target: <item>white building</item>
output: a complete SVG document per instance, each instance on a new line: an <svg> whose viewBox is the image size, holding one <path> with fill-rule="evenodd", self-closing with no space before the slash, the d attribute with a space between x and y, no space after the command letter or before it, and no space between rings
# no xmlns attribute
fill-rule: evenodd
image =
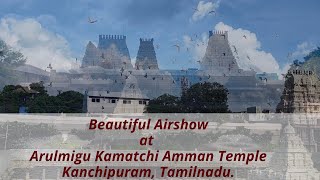
<svg viewBox="0 0 320 180"><path fill-rule="evenodd" d="M149 98L141 92L138 86L137 80L134 76L130 76L126 79L126 83L122 92L97 91L91 91L87 92L86 97L87 112L90 113L143 113L145 106L149 103Z"/></svg>

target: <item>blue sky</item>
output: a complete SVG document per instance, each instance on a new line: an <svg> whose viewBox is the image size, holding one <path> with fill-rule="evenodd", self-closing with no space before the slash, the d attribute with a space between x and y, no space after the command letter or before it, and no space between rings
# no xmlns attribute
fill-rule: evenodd
<svg viewBox="0 0 320 180"><path fill-rule="evenodd" d="M193 21L194 8L198 8L200 0L107 0L91 0L54 0L1 0L0 13L0 19L11 18L19 22L27 19L31 19L40 24L42 29L56 38L63 38L66 42L66 48L68 52L64 52L61 56L67 55L70 60L77 58L82 59L86 43L90 40L97 42L99 34L123 34L127 36L127 44L132 58L136 57L140 37L153 38L160 47L157 51L158 60L161 68L168 69L176 69L192 67L198 67L195 57L196 51L192 52L181 51L177 52L173 45L177 44L184 46L184 37L192 37L196 34L206 40L205 34L220 22L235 29L247 30L255 35L260 46L256 50L270 53L279 64L281 69L288 61L288 53L293 53L296 58L300 58L307 52L319 44L320 40L319 8L320 0L308 0L304 1L298 0L237 0L203 1L203 4L211 3L219 6L214 8L217 14L207 14L202 18ZM16 30L5 30L6 25L2 24L3 34L16 33ZM87 22L88 16L99 21L91 25ZM28 49L27 45L19 44L18 49ZM59 49L59 45L47 47L47 49ZM177 63L170 63L173 58L177 59ZM187 59L193 59L193 62L186 63ZM261 57L260 67L265 59ZM27 34L33 32L26 29ZM6 36L0 36L6 40Z"/></svg>

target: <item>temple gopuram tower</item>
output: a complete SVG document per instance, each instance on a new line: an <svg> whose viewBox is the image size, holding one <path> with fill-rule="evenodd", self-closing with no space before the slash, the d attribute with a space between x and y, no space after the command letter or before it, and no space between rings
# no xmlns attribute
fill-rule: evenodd
<svg viewBox="0 0 320 180"><path fill-rule="evenodd" d="M311 158L311 154L304 146L301 138L296 135L295 130L289 123L283 129L280 139L279 147L277 151L273 153L268 168L264 170L252 170L249 175L249 180L266 180L270 179L275 180L303 180L301 179L310 180L316 180L320 179L320 174L314 167L313 162Z"/></svg>
<svg viewBox="0 0 320 180"><path fill-rule="evenodd" d="M140 44L136 60L135 67L138 70L145 70L150 69L157 70L159 69L158 65L155 51L153 43L154 39L144 39L140 38Z"/></svg>
<svg viewBox="0 0 320 180"><path fill-rule="evenodd" d="M213 33L212 31L209 31L209 40L207 48L204 56L203 59L200 64L202 70L206 70L221 74L223 74L227 75L233 72L239 71L239 67L233 54L228 41L228 32L226 31L217 31Z"/></svg>
<svg viewBox="0 0 320 180"><path fill-rule="evenodd" d="M285 77L285 86L281 98L280 102L277 107L277 112L290 113L320 113L320 84L317 76L313 71L305 70L301 69L303 68L296 66L298 67L291 68L288 72Z"/></svg>
<svg viewBox="0 0 320 180"><path fill-rule="evenodd" d="M91 42L88 43L84 57L82 63L82 67L95 66L100 66L106 69L132 69L133 67L131 63L131 61L129 51L126 42L126 36L118 35L99 35L99 40L98 47L97 47Z"/></svg>

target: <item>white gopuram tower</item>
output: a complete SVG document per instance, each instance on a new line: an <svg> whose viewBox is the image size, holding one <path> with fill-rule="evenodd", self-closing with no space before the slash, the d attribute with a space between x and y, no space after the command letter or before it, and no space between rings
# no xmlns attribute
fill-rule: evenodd
<svg viewBox="0 0 320 180"><path fill-rule="evenodd" d="M283 133L280 139L280 145L279 150L275 152L271 158L270 164L268 169L264 170L252 170L249 175L249 179L254 180L265 180L269 179L278 180L320 180L320 174L313 166L313 162L311 158L311 155L304 146L302 140L296 135L295 130L288 122L288 125L283 129Z"/></svg>
<svg viewBox="0 0 320 180"><path fill-rule="evenodd" d="M228 32L226 31L217 31L213 33L212 31L209 31L209 39L207 48L204 56L203 59L200 64L202 70L208 71L214 74L221 75L229 75L231 74L238 73L240 69L230 47L228 40Z"/></svg>

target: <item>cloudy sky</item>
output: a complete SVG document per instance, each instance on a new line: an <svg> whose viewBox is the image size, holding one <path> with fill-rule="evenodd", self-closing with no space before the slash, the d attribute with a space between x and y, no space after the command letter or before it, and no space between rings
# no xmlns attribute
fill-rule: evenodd
<svg viewBox="0 0 320 180"><path fill-rule="evenodd" d="M293 59L300 59L311 50L320 44L320 24L318 24L320 0L309 0L305 1L297 0L215 0L211 1L187 0L99 0L54 0L1 0L0 13L0 38L4 40L10 45L24 53L28 59L28 63L44 68L51 62L56 69L63 70L75 65L76 59L81 60L83 56L85 47L89 40L97 43L99 34L122 34L127 35L127 42L132 60L137 54L139 43L139 38L155 38L154 43L160 48L156 50L159 64L162 69L177 69L194 67L198 68L197 61L201 59L205 51L209 30L229 30L230 44L238 48L239 55L238 62L241 67L246 69L253 68L261 72L275 72L279 73L284 70ZM92 24L88 24L88 17L98 21ZM179 53L174 45L179 45L182 49ZM196 40L191 43L190 39ZM244 34L248 38L243 38ZM249 61L247 56L251 57ZM200 46L195 45L197 42Z"/></svg>

